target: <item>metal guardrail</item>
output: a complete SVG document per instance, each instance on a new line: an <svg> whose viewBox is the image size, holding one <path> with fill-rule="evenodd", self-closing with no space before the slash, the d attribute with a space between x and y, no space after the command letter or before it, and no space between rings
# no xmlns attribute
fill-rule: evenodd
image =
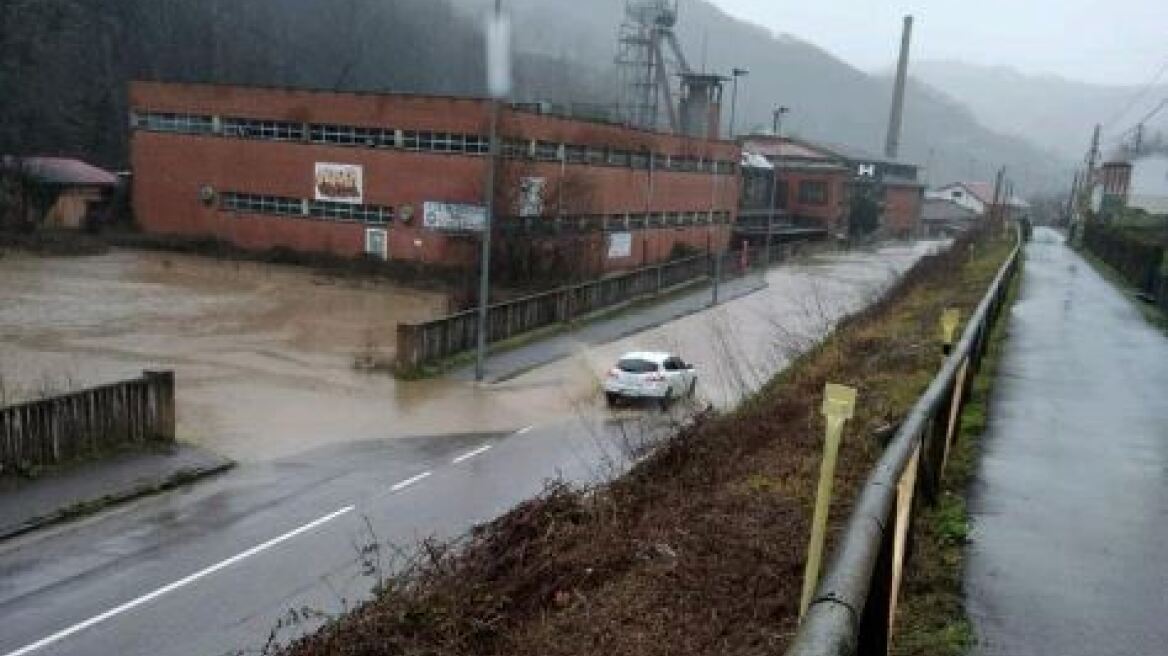
<svg viewBox="0 0 1168 656"><path fill-rule="evenodd" d="M824 574L786 656L842 656L887 654L900 586L912 536L910 530L913 511L920 503L936 503L947 458L959 429L961 413L982 360L994 322L1000 312L1017 268L1021 244L1020 240L968 322L961 339L933 381L908 414L865 483L829 567Z"/></svg>

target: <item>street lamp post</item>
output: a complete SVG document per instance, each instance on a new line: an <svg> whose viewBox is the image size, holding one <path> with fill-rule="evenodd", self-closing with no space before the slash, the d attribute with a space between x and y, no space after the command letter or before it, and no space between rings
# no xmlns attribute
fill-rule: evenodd
<svg viewBox="0 0 1168 656"><path fill-rule="evenodd" d="M781 139L782 135L781 129L782 125L782 116L790 111L790 108L785 106L778 106L773 113L773 129L775 136Z"/></svg>
<svg viewBox="0 0 1168 656"><path fill-rule="evenodd" d="M782 115L791 111L787 106L780 106L774 110L774 131L778 141L776 155L772 164L770 195L766 217L766 230L764 238L763 273L764 278L769 267L772 241L773 221L776 212L777 194L777 188L779 184L779 163L781 159L782 148L781 119Z"/></svg>
<svg viewBox="0 0 1168 656"><path fill-rule="evenodd" d="M485 212L481 243L480 266L480 279L475 372L476 382L482 382L485 377L485 363L488 340L489 280L491 241L495 196L496 171L499 153L498 134L498 124L501 101L506 98L510 90L510 74L509 27L502 13L501 0L495 0L493 14L488 23L487 53L488 69L488 87L491 98L489 124L489 160L485 186Z"/></svg>
<svg viewBox="0 0 1168 656"><path fill-rule="evenodd" d="M729 129L729 137L732 141L736 135L736 108L738 93L739 78L749 75L749 70L738 68L732 68L732 78L733 82L732 91L731 109Z"/></svg>

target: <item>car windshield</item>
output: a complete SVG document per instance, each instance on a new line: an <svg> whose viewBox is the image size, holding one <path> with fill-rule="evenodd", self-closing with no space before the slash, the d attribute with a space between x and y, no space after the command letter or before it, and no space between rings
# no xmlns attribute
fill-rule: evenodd
<svg viewBox="0 0 1168 656"><path fill-rule="evenodd" d="M626 358L618 362L617 368L626 373L648 373L658 371L658 364L647 360L636 358Z"/></svg>

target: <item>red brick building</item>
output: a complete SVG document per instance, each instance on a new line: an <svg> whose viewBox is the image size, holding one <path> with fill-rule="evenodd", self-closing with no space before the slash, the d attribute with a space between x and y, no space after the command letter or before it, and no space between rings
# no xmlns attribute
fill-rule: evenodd
<svg viewBox="0 0 1168 656"><path fill-rule="evenodd" d="M488 160L488 102L479 99L190 84L135 82L130 87L134 211L141 226L150 233L221 239L251 250L276 248L464 266L476 261ZM738 145L630 129L617 125L552 116L513 107L503 107L499 124L501 157L495 195L498 242L503 250L520 246L568 262L577 270L603 271L633 267L667 258L680 244L699 250L725 249L738 202Z"/></svg>
<svg viewBox="0 0 1168 656"><path fill-rule="evenodd" d="M919 235L924 186L916 181L917 169L915 165L893 161L849 147L770 135L754 135L742 140L743 151L763 156L774 166L778 181L776 208L798 226L825 228L830 235L845 236L856 227L850 224L853 196L868 195L879 208L879 222L875 227L890 236L909 237ZM750 186L749 181L744 188L744 207L751 207Z"/></svg>
<svg viewBox="0 0 1168 656"><path fill-rule="evenodd" d="M840 158L813 145L785 138L763 135L743 139L743 150L763 156L773 165L778 184L775 191L775 207L797 225L824 228L831 234L846 234L849 209L849 191L851 172Z"/></svg>

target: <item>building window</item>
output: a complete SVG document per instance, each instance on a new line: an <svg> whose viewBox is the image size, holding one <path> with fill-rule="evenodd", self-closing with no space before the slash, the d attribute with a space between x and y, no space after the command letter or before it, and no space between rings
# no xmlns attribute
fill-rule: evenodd
<svg viewBox="0 0 1168 656"><path fill-rule="evenodd" d="M588 150L586 146L572 145L565 145L565 161L574 164L584 164L588 162Z"/></svg>
<svg viewBox="0 0 1168 656"><path fill-rule="evenodd" d="M305 128L304 124L296 122L268 120L261 120L229 117L222 119L222 131L225 136L254 139L281 141L301 141L305 139Z"/></svg>
<svg viewBox="0 0 1168 656"><path fill-rule="evenodd" d="M356 221L380 225L388 224L393 219L393 208L373 205L360 205L321 201L305 201L301 199L268 195L240 193L236 192L223 192L220 196L220 210L231 212L304 217L307 208L307 216L322 219Z"/></svg>
<svg viewBox="0 0 1168 656"><path fill-rule="evenodd" d="M821 180L804 180L799 183L798 192L799 201L801 204L816 205L826 205L828 197L828 186L826 182Z"/></svg>
<svg viewBox="0 0 1168 656"><path fill-rule="evenodd" d="M303 216L304 210L304 203L299 199L267 195L250 194L231 192L225 192L220 195L220 206L222 210L243 213L282 215L287 216Z"/></svg>
<svg viewBox="0 0 1168 656"><path fill-rule="evenodd" d="M131 112L131 127L140 130L186 134L210 134L213 130L213 121L212 116L181 113L149 112Z"/></svg>
<svg viewBox="0 0 1168 656"><path fill-rule="evenodd" d="M321 144L331 144L376 147L394 147L396 143L395 133L392 129L370 128L324 124L312 124L309 129L309 139L312 143Z"/></svg>
<svg viewBox="0 0 1168 656"><path fill-rule="evenodd" d="M545 161L560 161L560 144L546 141L537 141L535 151L535 159Z"/></svg>
<svg viewBox="0 0 1168 656"><path fill-rule="evenodd" d="M630 154L628 151L612 149L607 152L607 164L611 166L616 166L627 167L630 163Z"/></svg>
<svg viewBox="0 0 1168 656"><path fill-rule="evenodd" d="M372 205L361 205L324 201L310 201L309 206L309 214L316 218L336 220L358 221L371 224L387 224L393 219L393 209L389 207Z"/></svg>
<svg viewBox="0 0 1168 656"><path fill-rule="evenodd" d="M634 152L630 154L630 164L632 168L640 170L649 169L650 154L646 152Z"/></svg>
<svg viewBox="0 0 1168 656"><path fill-rule="evenodd" d="M504 139L502 142L502 149L501 154L503 157L515 159L529 159L531 155L530 141L522 139Z"/></svg>

